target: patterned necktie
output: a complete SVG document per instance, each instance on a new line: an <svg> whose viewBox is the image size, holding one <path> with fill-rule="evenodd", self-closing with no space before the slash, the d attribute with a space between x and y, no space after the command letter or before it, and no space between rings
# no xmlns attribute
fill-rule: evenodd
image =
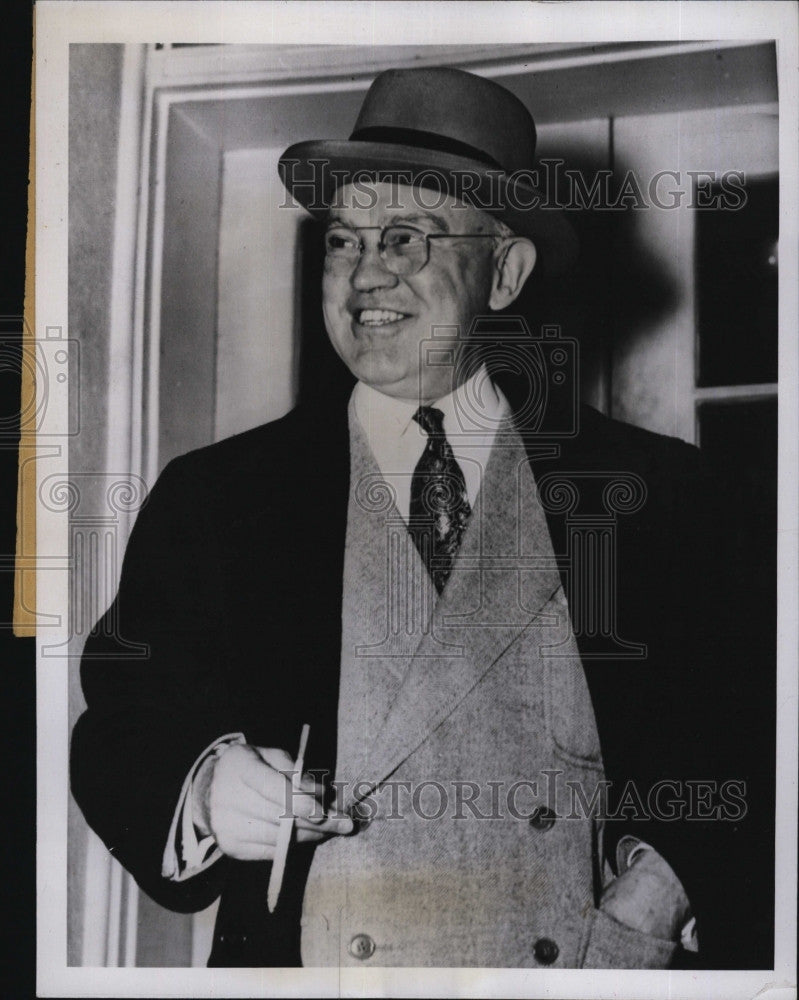
<svg viewBox="0 0 799 1000"><path fill-rule="evenodd" d="M409 530L435 585L437 592L441 593L451 572L452 564L471 512L464 476L443 431L443 412L435 408L423 406L416 411L413 418L429 436L424 451L417 464L411 481L409 519Z"/></svg>

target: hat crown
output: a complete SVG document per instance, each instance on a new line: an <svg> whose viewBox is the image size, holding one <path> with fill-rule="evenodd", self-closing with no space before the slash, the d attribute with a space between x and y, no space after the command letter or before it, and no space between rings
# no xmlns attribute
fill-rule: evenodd
<svg viewBox="0 0 799 1000"><path fill-rule="evenodd" d="M443 148L448 144L459 151L494 165L508 173L533 168L536 140L535 126L529 111L517 97L495 82L455 68L435 67L430 68L387 70L375 78L365 98L351 138L357 140L380 136L385 140L393 129L399 138L407 140L410 133L418 133L417 142L420 147Z"/></svg>
<svg viewBox="0 0 799 1000"><path fill-rule="evenodd" d="M461 199L505 222L515 234L533 239L544 269L551 275L562 273L574 262L577 252L576 236L561 210L546 204L535 183L535 127L529 111L517 97L496 82L449 66L384 71L375 78L365 97L350 140L318 139L295 143L284 152L277 165L282 181L297 201L316 217L324 217L341 186L356 178L368 177L439 189Z"/></svg>

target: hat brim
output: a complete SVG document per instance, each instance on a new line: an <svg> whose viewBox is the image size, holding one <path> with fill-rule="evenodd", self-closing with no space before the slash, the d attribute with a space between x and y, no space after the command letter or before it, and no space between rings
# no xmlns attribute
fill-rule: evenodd
<svg viewBox="0 0 799 1000"><path fill-rule="evenodd" d="M506 223L517 234L531 239L536 245L543 269L551 277L567 272L578 258L578 240L561 207L547 204L545 198L524 175L511 176L482 162L442 151L403 146L398 144L343 140L312 140L292 145L281 157L278 167L282 182L296 201L317 218L323 218L333 203L336 187L353 180L372 178L411 184L455 195ZM422 202L427 209L435 206L435 198Z"/></svg>

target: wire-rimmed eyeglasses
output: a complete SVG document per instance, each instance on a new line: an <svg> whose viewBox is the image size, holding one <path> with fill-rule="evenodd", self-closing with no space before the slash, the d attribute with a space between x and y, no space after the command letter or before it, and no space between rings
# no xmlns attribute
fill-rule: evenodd
<svg viewBox="0 0 799 1000"><path fill-rule="evenodd" d="M394 224L386 227L351 227L340 225L331 225L324 235L325 263L327 270L349 271L356 265L365 249L360 233L369 230L380 232L377 248L381 259L387 270L395 275L403 277L414 275L424 268L429 261L430 241L436 239L471 238L483 238L498 239L497 234L481 233L427 233L409 225Z"/></svg>

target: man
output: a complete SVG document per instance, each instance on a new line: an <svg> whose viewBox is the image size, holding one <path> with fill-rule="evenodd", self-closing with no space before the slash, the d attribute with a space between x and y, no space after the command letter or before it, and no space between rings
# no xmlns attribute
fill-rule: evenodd
<svg viewBox="0 0 799 1000"><path fill-rule="evenodd" d="M562 217L539 207L530 178L536 134L528 112L506 89L455 69L382 73L370 89L350 141L301 143L280 160L284 183L325 224L324 321L331 344L357 381L353 393L302 406L277 422L176 460L164 471L130 538L118 598L85 647L83 681L88 708L72 735L72 789L92 826L153 899L178 910L200 909L221 894L211 965L378 965L523 967L669 967L700 947L701 965L728 961L741 927L736 910L725 920L719 886L745 859L718 788L691 821L651 807L664 788L679 801L690 779L739 779L732 747L744 716L732 658L719 645L707 598L719 592L702 505L704 474L693 448L581 411L573 429L565 409L548 425L538 395L556 395L539 348L528 353L528 398L510 401L489 374L498 336L480 323L511 308L535 266L561 272L574 257L574 236ZM267 907L267 883L284 815L295 816L295 835L277 908ZM302 725L311 729L302 781L292 788L291 771ZM125 656L125 641L147 642L145 663Z"/></svg>

